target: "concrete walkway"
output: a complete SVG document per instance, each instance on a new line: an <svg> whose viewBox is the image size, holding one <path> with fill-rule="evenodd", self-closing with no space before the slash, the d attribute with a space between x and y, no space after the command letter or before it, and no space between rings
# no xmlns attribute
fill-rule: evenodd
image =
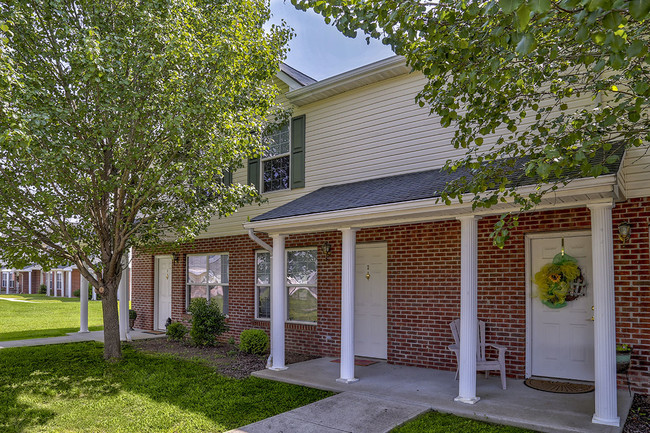
<svg viewBox="0 0 650 433"><path fill-rule="evenodd" d="M347 384L336 383L336 379L339 375L339 364L333 363L331 358L322 358L291 365L284 371L263 370L252 374L258 377L343 393L241 428L233 432L251 433L266 432L282 433L321 432L328 433L344 431L357 433L386 432L422 412L429 409L484 421L526 428L536 431L559 433L619 433L622 429L632 400L627 391L619 390L618 401L621 427L602 426L591 422L594 409L594 393L578 394L556 394L534 390L525 386L521 380L507 379L508 390L501 390L499 377L495 374L486 379L482 374L477 376L477 393L481 400L473 405L454 402L459 387L453 372L393 365L382 362L365 367L357 366L355 372L358 382ZM390 425L384 422L382 411L389 415Z"/></svg>
<svg viewBox="0 0 650 433"><path fill-rule="evenodd" d="M397 401L388 398L369 395L364 393L345 392L322 400L232 431L229 433L339 433L343 432L350 433L364 432L371 433L381 433L388 432L395 427L428 410L429 406L406 402Z"/></svg>
<svg viewBox="0 0 650 433"><path fill-rule="evenodd" d="M0 341L0 349L6 348L35 346L72 343L78 342L91 341L104 342L104 335L103 331L93 331L86 333L81 333L77 332L69 333L65 336L56 337L38 338L21 340L5 341ZM165 334L155 334L147 333L141 330L135 329L130 332L131 338L132 340L156 338L159 337L165 337Z"/></svg>

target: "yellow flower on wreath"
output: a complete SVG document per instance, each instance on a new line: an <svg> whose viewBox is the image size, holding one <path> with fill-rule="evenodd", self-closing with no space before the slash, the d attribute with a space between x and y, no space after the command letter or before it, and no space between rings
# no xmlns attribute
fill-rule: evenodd
<svg viewBox="0 0 650 433"><path fill-rule="evenodd" d="M560 264L549 263L545 265L535 274L534 281L537 287L537 293L542 302L556 306L564 305L566 301L566 297L569 292L571 283L580 275L580 271L576 262L570 261L565 261Z"/></svg>

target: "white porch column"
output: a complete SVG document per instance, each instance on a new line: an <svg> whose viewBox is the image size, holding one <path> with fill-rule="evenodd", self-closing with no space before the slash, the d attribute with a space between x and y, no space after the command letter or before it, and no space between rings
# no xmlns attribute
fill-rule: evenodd
<svg viewBox="0 0 650 433"><path fill-rule="evenodd" d="M79 333L89 333L88 324L88 292L89 284L87 280L82 276L80 278L80 328Z"/></svg>
<svg viewBox="0 0 650 433"><path fill-rule="evenodd" d="M461 224L461 272L460 329L460 354L459 377L459 394L454 401L470 404L476 403L480 399L476 395L476 365L478 329L477 320L477 292L478 218L474 216L457 217Z"/></svg>
<svg viewBox="0 0 650 433"><path fill-rule="evenodd" d="M48 297L51 296L51 277L52 271L45 273L45 283L47 287L47 295Z"/></svg>
<svg viewBox="0 0 650 433"><path fill-rule="evenodd" d="M58 279L59 271L55 271L52 275L52 283L54 290L54 297L57 297L58 295Z"/></svg>
<svg viewBox="0 0 650 433"><path fill-rule="evenodd" d="M339 230L342 232L342 259L341 282L341 349L340 376L336 381L343 383L351 383L359 380L355 377L355 357L354 338L355 334L354 321L355 289L356 234L357 228L344 228Z"/></svg>
<svg viewBox="0 0 650 433"><path fill-rule="evenodd" d="M66 289L67 297L70 298L72 297L72 271L67 271L67 276Z"/></svg>
<svg viewBox="0 0 650 433"><path fill-rule="evenodd" d="M121 279L119 283L118 289L119 311L119 328L121 341L128 341L130 335L128 335L128 327L129 305L127 285L128 285L128 273L124 267L124 259L123 261L123 269Z"/></svg>
<svg viewBox="0 0 650 433"><path fill-rule="evenodd" d="M617 414L616 353L615 355L616 339L614 276L613 247L612 214L613 203L588 205L591 212L593 268L594 333L595 389L595 412L592 419L593 423L617 426L621 423Z"/></svg>
<svg viewBox="0 0 650 433"><path fill-rule="evenodd" d="M32 271L31 269L28 273L28 293L31 294L32 294Z"/></svg>
<svg viewBox="0 0 650 433"><path fill-rule="evenodd" d="M272 362L270 370L285 370L285 330L286 308L286 279L285 256L285 235L276 234L271 236L273 241L273 249L271 257L271 351Z"/></svg>

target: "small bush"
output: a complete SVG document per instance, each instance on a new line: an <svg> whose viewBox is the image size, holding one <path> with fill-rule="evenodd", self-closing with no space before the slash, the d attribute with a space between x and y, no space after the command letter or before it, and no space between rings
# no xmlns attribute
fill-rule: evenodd
<svg viewBox="0 0 650 433"><path fill-rule="evenodd" d="M129 310L129 319L132 320L136 320L137 318L137 314L136 310L130 309Z"/></svg>
<svg viewBox="0 0 650 433"><path fill-rule="evenodd" d="M169 325L166 330L166 334L169 340L174 341L180 341L184 339L188 332L188 328L178 321Z"/></svg>
<svg viewBox="0 0 650 433"><path fill-rule="evenodd" d="M249 329L241 332L240 337L240 343L239 347L241 351L254 354L261 355L265 354L269 347L269 339L267 335L264 331L257 329Z"/></svg>
<svg viewBox="0 0 650 433"><path fill-rule="evenodd" d="M191 301L188 312L192 314L190 336L193 344L198 345L211 346L215 345L217 336L225 332L229 329L225 321L225 315L222 314L216 302L209 302L204 298L196 298Z"/></svg>
<svg viewBox="0 0 650 433"><path fill-rule="evenodd" d="M80 296L80 289L78 289L73 291L73 296L79 298Z"/></svg>
<svg viewBox="0 0 650 433"><path fill-rule="evenodd" d="M228 344L230 345L234 345L235 344L235 340L234 337L230 337L228 340Z"/></svg>
<svg viewBox="0 0 650 433"><path fill-rule="evenodd" d="M47 294L47 286L45 284L41 284L39 288L39 292L38 293L43 295Z"/></svg>

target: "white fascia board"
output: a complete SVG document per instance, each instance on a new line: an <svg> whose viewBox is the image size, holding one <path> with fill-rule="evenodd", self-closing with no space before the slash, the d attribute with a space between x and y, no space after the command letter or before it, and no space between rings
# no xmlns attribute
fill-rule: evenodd
<svg viewBox="0 0 650 433"><path fill-rule="evenodd" d="M289 92L303 88L303 86L287 74L282 71L278 71L276 74L276 77L289 86Z"/></svg>
<svg viewBox="0 0 650 433"><path fill-rule="evenodd" d="M335 211L302 215L291 217L244 223L244 228L263 232L287 234L334 230L343 227L372 227L452 219L458 216L471 214L480 216L499 215L505 212L518 212L520 208L510 201L485 209L472 210L472 194L463 195L462 203L454 199L451 204L447 205L435 198L371 206ZM593 179L579 179L552 193L548 193L542 203L536 207L534 211L580 207L598 202L613 202L616 175L608 175ZM536 191L536 186L527 186L518 189L519 193L524 194Z"/></svg>
<svg viewBox="0 0 650 433"><path fill-rule="evenodd" d="M334 76L300 88L289 92L285 95L294 105L299 106L305 105L323 99L360 87L400 75L408 74L412 69L407 66L404 57L400 56L393 56Z"/></svg>

